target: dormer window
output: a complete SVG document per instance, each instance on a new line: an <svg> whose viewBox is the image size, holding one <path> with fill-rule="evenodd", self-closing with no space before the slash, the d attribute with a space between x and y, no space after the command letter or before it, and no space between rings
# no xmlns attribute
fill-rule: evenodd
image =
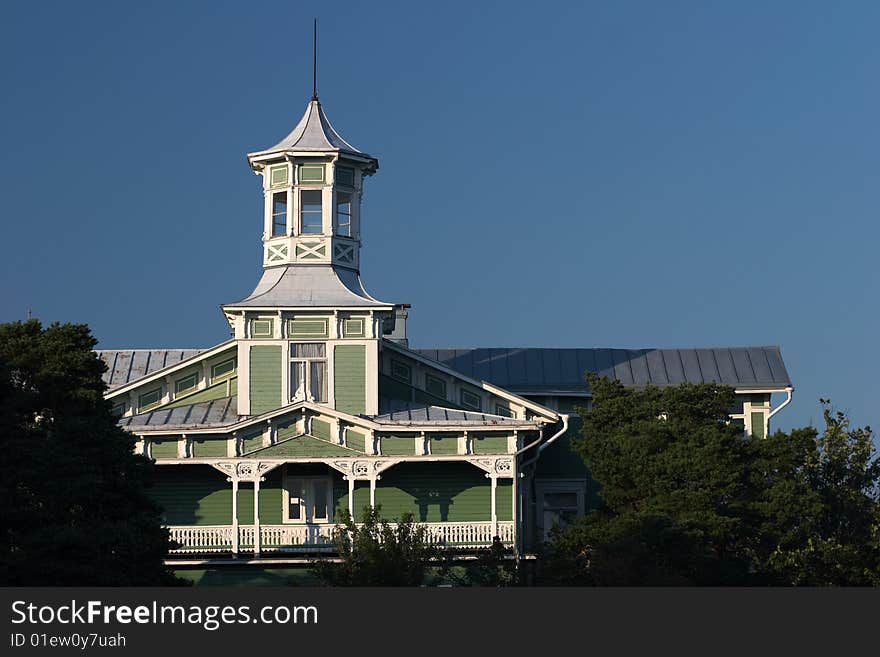
<svg viewBox="0 0 880 657"><path fill-rule="evenodd" d="M322 207L322 191L318 190L301 190L301 198L300 211L301 219L301 234L321 234L323 230Z"/></svg>
<svg viewBox="0 0 880 657"><path fill-rule="evenodd" d="M287 192L279 192L272 195L272 237L285 236L287 231Z"/></svg>
<svg viewBox="0 0 880 657"><path fill-rule="evenodd" d="M352 196L350 192L338 191L336 196L337 234L341 236L352 237L351 225L352 203Z"/></svg>

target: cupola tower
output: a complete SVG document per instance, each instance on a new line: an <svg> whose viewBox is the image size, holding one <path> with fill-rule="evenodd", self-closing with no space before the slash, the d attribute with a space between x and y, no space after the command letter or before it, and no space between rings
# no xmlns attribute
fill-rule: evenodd
<svg viewBox="0 0 880 657"><path fill-rule="evenodd" d="M377 413L377 390L367 373L375 372L382 336L405 341L405 306L381 301L368 294L360 279L361 197L365 180L378 170L378 160L354 147L333 129L315 92L295 128L273 147L247 154L250 167L261 177L264 208L262 227L262 276L250 296L222 306L238 345L238 363L251 373L239 383L238 405L240 415L254 414L301 400L328 404L346 413ZM271 398L264 399L263 388L271 390Z"/></svg>

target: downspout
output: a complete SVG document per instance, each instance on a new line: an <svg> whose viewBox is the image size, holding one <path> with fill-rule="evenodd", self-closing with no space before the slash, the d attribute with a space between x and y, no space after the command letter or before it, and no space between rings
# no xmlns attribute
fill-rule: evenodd
<svg viewBox="0 0 880 657"><path fill-rule="evenodd" d="M541 452L550 445L567 431L569 426L569 415L565 414L560 415L563 424L561 429L538 447L538 451L534 458L533 458L520 465L522 469L538 460ZM534 446L536 443L540 442L540 438L516 452L515 457Z"/></svg>
<svg viewBox="0 0 880 657"><path fill-rule="evenodd" d="M531 505L534 505L535 491L534 471L531 477L526 477L525 469L536 462L540 456L540 452L566 432L569 426L569 415L565 414L560 415L563 424L562 428L545 442L539 446L538 451L535 457L524 463L520 467L516 469L522 479L528 481L531 493L530 497ZM541 441L540 436L537 440L525 446L514 454L515 458ZM523 528L525 525L525 506L524 502L520 507L519 522ZM524 539L517 531L517 540L514 549L517 554L520 550L520 541Z"/></svg>
<svg viewBox="0 0 880 657"><path fill-rule="evenodd" d="M768 423L771 418L780 411L792 401L793 390L794 389L790 387L785 389L787 397L778 407L772 410L769 414L767 419Z"/></svg>

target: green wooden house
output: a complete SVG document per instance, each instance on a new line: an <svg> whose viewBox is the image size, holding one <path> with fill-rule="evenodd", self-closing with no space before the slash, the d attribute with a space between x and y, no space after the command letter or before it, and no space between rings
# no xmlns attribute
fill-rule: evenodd
<svg viewBox="0 0 880 657"><path fill-rule="evenodd" d="M264 198L262 275L250 296L221 306L232 332L230 340L206 349L106 350L98 352L107 364L106 383L121 425L137 437L137 449L159 465L155 492L174 540L181 544L172 557L178 564L300 562L317 553L332 551L331 533L341 508L358 515L365 505L380 505L386 518L412 512L438 544L467 550L489 545L495 536L522 555L532 552L553 524L588 510L593 493L584 466L569 448L569 437L577 428L575 406L590 406L584 373L589 370L635 385L715 381L735 386L739 397L731 418L750 434L765 435L771 418L791 399L792 387L778 347L695 349L410 349L406 329L408 304L382 301L368 294L360 278L361 197L366 180L378 170L377 159L351 146L330 124L316 96L295 128L273 147L248 154L248 162L262 180ZM773 394L782 402L771 408Z"/></svg>

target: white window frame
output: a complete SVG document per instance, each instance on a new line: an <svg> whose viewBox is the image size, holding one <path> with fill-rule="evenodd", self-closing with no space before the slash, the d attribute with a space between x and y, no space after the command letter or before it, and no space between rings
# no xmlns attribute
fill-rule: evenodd
<svg viewBox="0 0 880 657"><path fill-rule="evenodd" d="M542 540L548 540L551 527L544 527L545 499L546 494L561 493L576 493L576 517L581 517L585 515L585 500L587 483L586 479L545 479L543 480L536 480L535 485L536 501L535 499L536 524L540 529Z"/></svg>
<svg viewBox="0 0 880 657"><path fill-rule="evenodd" d="M289 191L284 188L277 188L270 191L269 208L269 239L285 237L290 234L290 212L291 208ZM275 211L274 200L276 195L284 195L285 199L284 222L284 229L282 233L278 234L275 233L275 217L280 216L280 212L276 215Z"/></svg>
<svg viewBox="0 0 880 657"><path fill-rule="evenodd" d="M289 380L288 385L290 401L308 401L325 404L329 402L330 393L329 368L327 355L328 347L325 342L305 341L294 341L288 343L288 374ZM312 362L323 362L325 366L324 384L327 390L323 401L316 402L312 391L311 372L311 366ZM291 353L295 344L323 344L325 353L324 357L293 357ZM293 388L293 380L292 369L295 364L303 364L304 375L302 378L304 386L302 391Z"/></svg>
<svg viewBox="0 0 880 657"><path fill-rule="evenodd" d="M353 191L345 190L336 190L334 196L334 211L336 219L335 232L337 236L349 238L353 238L354 195ZM349 215L344 215L339 212L339 194L341 193L349 195ZM340 216L347 216L348 220L347 224L340 223ZM344 225L347 229L347 235L341 232Z"/></svg>
<svg viewBox="0 0 880 657"><path fill-rule="evenodd" d="M324 219L327 211L325 207L325 196L322 187L312 186L311 184L308 186L299 186L296 194L297 200L297 235L303 237L315 237L326 234ZM302 196L303 192L318 192L321 198L321 210L319 215L321 220L320 227L320 231L316 233L312 232L305 233L303 221L304 207ZM318 214L310 211L309 215Z"/></svg>
<svg viewBox="0 0 880 657"><path fill-rule="evenodd" d="M282 480L283 502L283 510L282 519L284 524L308 525L315 524L332 524L334 520L333 495L333 481L331 475L305 475L301 476L288 472L289 468L285 467ZM300 499L302 510L302 519L290 519L290 488L295 480L301 480L306 493L314 496L314 486L316 482L323 482L326 486L327 502L327 518L318 520L310 519L310 513L314 513L314 500L306 496Z"/></svg>

